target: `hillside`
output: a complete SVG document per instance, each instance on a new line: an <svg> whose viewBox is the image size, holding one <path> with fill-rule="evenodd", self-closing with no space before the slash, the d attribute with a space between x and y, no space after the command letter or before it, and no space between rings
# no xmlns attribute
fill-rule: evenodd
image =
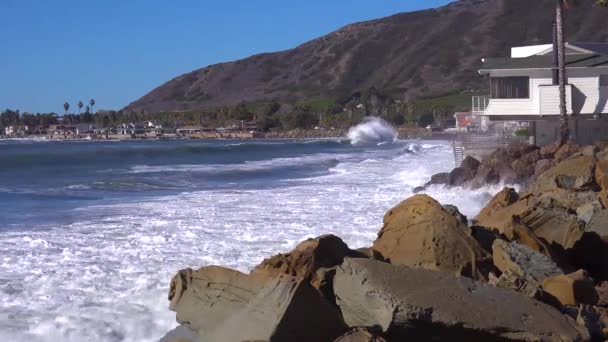
<svg viewBox="0 0 608 342"><path fill-rule="evenodd" d="M373 88L396 99L431 97L471 90L485 90L486 83L475 73L482 57L506 56L511 46L551 42L552 0L462 0L440 8L400 14L376 20L349 25L334 32L287 51L256 55L242 60L209 66L178 77L164 84L128 106L123 110L141 112L180 111L230 106L245 102L276 101L282 103L294 103L304 100L331 98L341 100L349 98L352 94ZM608 11L593 7L594 0L582 0L578 6L568 11L567 30L569 41L608 41L608 30L603 29L608 16Z"/></svg>

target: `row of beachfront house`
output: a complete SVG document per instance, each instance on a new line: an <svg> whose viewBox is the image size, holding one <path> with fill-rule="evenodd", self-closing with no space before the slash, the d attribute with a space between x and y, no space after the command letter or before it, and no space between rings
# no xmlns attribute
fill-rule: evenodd
<svg viewBox="0 0 608 342"><path fill-rule="evenodd" d="M58 136L103 135L138 135L155 136L170 135L174 134L179 135L191 135L202 134L248 132L260 132L256 118L248 122L235 123L226 127L213 128L200 126L165 127L157 121L148 121L136 123L124 123L114 127L104 128L97 128L92 124L63 124L51 125L46 127L38 126L12 125L4 128L4 135L11 137L17 137L33 135Z"/></svg>

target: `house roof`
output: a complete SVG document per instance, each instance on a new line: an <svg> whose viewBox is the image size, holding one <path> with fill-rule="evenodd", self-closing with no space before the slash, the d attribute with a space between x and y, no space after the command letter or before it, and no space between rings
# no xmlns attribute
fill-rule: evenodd
<svg viewBox="0 0 608 342"><path fill-rule="evenodd" d="M483 60L483 66L480 68L479 73L484 74L492 70L511 70L534 69L553 69L553 55L536 55L524 58L487 58ZM596 54L574 54L570 55L566 55L566 68L581 68L604 67L608 67L608 55Z"/></svg>

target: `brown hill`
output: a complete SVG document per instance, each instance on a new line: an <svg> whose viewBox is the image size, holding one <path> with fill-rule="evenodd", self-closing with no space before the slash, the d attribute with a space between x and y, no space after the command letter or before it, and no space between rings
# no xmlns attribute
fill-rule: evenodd
<svg viewBox="0 0 608 342"><path fill-rule="evenodd" d="M506 56L511 46L550 42L553 0L462 0L440 8L399 14L385 18L350 25L290 50L274 53L260 54L242 60L209 66L178 77L157 88L140 99L128 105L125 110L155 112L213 108L245 102L265 101L269 100L288 103L317 98L343 99L358 91L374 88L395 98L409 98L430 97L469 90L485 89L486 83L475 73L482 57ZM605 28L608 11L594 7L594 0L584 0L568 11L567 30L569 41L608 41L608 32Z"/></svg>

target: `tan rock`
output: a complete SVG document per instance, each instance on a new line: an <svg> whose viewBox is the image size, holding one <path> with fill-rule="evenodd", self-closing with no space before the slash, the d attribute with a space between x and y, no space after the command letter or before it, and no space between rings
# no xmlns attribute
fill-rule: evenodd
<svg viewBox="0 0 608 342"><path fill-rule="evenodd" d="M571 305L576 306L582 304L586 304L593 305L597 303L598 299L598 295L594 287L593 280L588 277L587 272L581 270L567 275L559 275L547 278L543 282L543 290L555 297L562 305Z"/></svg>
<svg viewBox="0 0 608 342"><path fill-rule="evenodd" d="M597 212L593 214L586 227L586 231L593 232L597 234L603 238L608 238L608 208Z"/></svg>
<svg viewBox="0 0 608 342"><path fill-rule="evenodd" d="M460 220L442 207L438 202L426 195L416 195L403 202L389 211L384 218L384 224L372 248L386 260L395 265L403 265L434 270L439 270L461 275L477 278L485 278L487 271L482 269L489 260L489 256L471 235L470 229Z"/></svg>
<svg viewBox="0 0 608 342"><path fill-rule="evenodd" d="M603 207L608 209L608 190L603 190L598 193L598 197L603 206Z"/></svg>
<svg viewBox="0 0 608 342"><path fill-rule="evenodd" d="M586 190L593 189L595 182L595 168L597 160L594 157L581 155L580 156L569 158L554 166L537 177L533 184L528 189L527 194L541 194L547 191L553 190L557 188L571 190Z"/></svg>
<svg viewBox="0 0 608 342"><path fill-rule="evenodd" d="M598 162L596 166L595 175L595 179L597 183L602 189L607 190L608 190L608 159L599 159Z"/></svg>
<svg viewBox="0 0 608 342"><path fill-rule="evenodd" d="M347 258L337 271L334 283L337 301L346 323L353 327L377 328L390 337L390 341L460 341L589 341L589 334L585 329L576 325L574 321L553 308L514 291L493 287L467 278L457 277L446 273L393 265L368 259L353 259Z"/></svg>
<svg viewBox="0 0 608 342"><path fill-rule="evenodd" d="M487 205L481 210L476 219L477 220L487 221L489 219L498 211L507 207L513 204L519 200L519 196L515 189L506 187L493 197Z"/></svg>
<svg viewBox="0 0 608 342"><path fill-rule="evenodd" d="M553 207L551 201L540 199L533 195L528 195L521 198L516 202L508 206L491 210L489 214L486 212L476 218L477 224L495 230L504 235L512 235L513 225L514 221L527 227L539 238L543 239L550 244L557 244L566 250L572 248L581 237L584 232L584 222L580 221L577 216L570 214L562 208L557 207Z"/></svg>
<svg viewBox="0 0 608 342"><path fill-rule="evenodd" d="M335 307L327 301L303 278L281 275L254 274L248 275L233 270L211 266L194 271L190 269L180 271L172 280L169 294L170 308L177 313L177 321L196 332L200 337L200 341L217 341L230 342L253 341L330 341L341 335L346 329Z"/></svg>
<svg viewBox="0 0 608 342"><path fill-rule="evenodd" d="M350 249L340 238L333 235L326 235L314 239L310 239L301 243L291 252L284 254L279 254L265 260L259 265L254 268L251 273L261 273L278 275L283 274L300 277L310 280L314 277L316 271L322 268L330 268L341 264L346 256L363 256L358 253Z"/></svg>

